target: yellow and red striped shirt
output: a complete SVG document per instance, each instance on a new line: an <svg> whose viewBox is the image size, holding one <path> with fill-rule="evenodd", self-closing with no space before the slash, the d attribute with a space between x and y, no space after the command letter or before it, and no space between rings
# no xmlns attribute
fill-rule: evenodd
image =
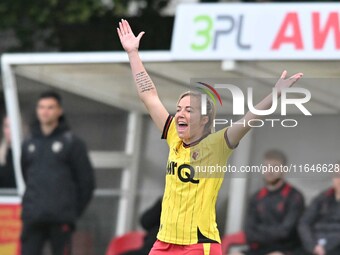
<svg viewBox="0 0 340 255"><path fill-rule="evenodd" d="M170 149L167 166L165 189L162 203L161 224L157 238L164 242L182 245L188 245L198 243L200 238L205 238L209 241L221 242L216 222L215 206L219 190L223 181L224 172L214 173L203 172L210 166L226 166L227 161L233 150L227 145L225 137L227 127L215 133L210 134L193 144L187 146L178 136L175 122L170 115L165 124L162 138L166 139Z"/></svg>

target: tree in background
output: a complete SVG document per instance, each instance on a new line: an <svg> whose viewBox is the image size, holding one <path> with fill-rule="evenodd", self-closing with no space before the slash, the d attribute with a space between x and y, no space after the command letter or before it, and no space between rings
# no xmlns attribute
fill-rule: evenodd
<svg viewBox="0 0 340 255"><path fill-rule="evenodd" d="M129 6L135 0L31 0L27 1L17 0L0 0L0 14L1 18L0 25L0 51L4 49L7 51L56 51L60 50L61 43L60 31L66 27L79 26L85 26L106 17L105 21L111 19L111 26L116 18L128 16L127 10ZM166 6L169 1L161 0L146 0L144 1L137 1L139 4L138 14L147 18L148 15L159 15L160 10ZM87 44L86 40L83 44Z"/></svg>
<svg viewBox="0 0 340 255"><path fill-rule="evenodd" d="M91 16L96 15L100 15L105 10L98 0L79 0L75 1L63 0L32 0L28 1L14 0L1 0L0 5L0 12L1 18L0 29L4 31L12 30L20 44L11 50L30 50L34 51L46 48L54 48L58 46L58 41L56 41L55 32L56 27L61 24L65 24L80 23L88 21Z"/></svg>

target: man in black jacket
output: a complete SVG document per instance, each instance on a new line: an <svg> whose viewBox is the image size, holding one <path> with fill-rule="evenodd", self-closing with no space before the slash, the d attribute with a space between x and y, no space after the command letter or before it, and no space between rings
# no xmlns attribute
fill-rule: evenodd
<svg viewBox="0 0 340 255"><path fill-rule="evenodd" d="M314 199L311 204L302 217L299 226L299 233L303 243L304 250L304 254L323 255L340 255L340 175L338 172L333 179L333 187L323 192ZM339 172L339 164L336 165Z"/></svg>
<svg viewBox="0 0 340 255"><path fill-rule="evenodd" d="M46 241L50 241L53 255L71 254L71 238L76 220L82 215L92 196L95 184L93 169L90 163L85 145L81 140L72 134L65 121L61 104L61 97L56 92L46 92L40 95L36 108L37 121L32 131L31 137L24 141L22 148L22 156L21 161L24 179L26 183L26 189L22 203L22 212L23 228L21 237L22 255L40 255Z"/></svg>
<svg viewBox="0 0 340 255"><path fill-rule="evenodd" d="M280 172L266 172L264 175L265 186L253 195L248 206L245 223L245 231L246 239L249 249L242 253L248 255L287 255L299 248L299 241L296 227L304 208L304 198L300 192L284 180L282 171ZM267 167L279 168L287 163L285 156L282 152L275 150L269 150L264 157L264 162Z"/></svg>

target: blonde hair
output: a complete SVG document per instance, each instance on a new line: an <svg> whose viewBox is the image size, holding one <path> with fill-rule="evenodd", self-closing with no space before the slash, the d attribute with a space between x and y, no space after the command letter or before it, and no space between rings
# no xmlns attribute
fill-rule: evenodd
<svg viewBox="0 0 340 255"><path fill-rule="evenodd" d="M214 125L214 121L216 114L216 108L214 104L211 99L207 97L207 113L208 121L205 125L204 130L205 133L214 133L215 131ZM181 100L182 99L187 96L194 97L198 99L201 105L201 93L194 91L189 91L182 93L179 97L177 102L177 106Z"/></svg>

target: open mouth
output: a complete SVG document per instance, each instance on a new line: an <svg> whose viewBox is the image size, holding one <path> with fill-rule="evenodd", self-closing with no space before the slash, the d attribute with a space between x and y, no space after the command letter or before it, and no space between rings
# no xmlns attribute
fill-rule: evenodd
<svg viewBox="0 0 340 255"><path fill-rule="evenodd" d="M188 126L188 124L187 123L183 121L179 121L177 125L178 127L178 131L180 131L180 132L185 130Z"/></svg>
<svg viewBox="0 0 340 255"><path fill-rule="evenodd" d="M188 124L187 123L183 121L179 121L178 124L180 126L188 126Z"/></svg>

